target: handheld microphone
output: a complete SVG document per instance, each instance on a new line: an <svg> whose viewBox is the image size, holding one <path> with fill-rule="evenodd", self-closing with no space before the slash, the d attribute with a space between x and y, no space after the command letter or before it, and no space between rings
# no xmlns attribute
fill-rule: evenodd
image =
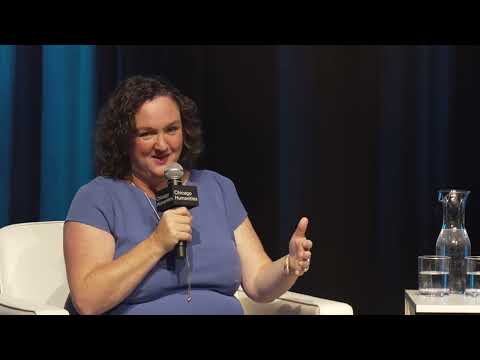
<svg viewBox="0 0 480 360"><path fill-rule="evenodd" d="M188 209L198 206L199 202L198 198L197 189L195 186L186 186L182 185L181 178L183 177L184 173L182 166L176 162L166 167L165 176L167 178L168 184L166 188L156 193L156 199L157 211L163 212L170 209L184 206ZM186 241L179 241L176 247L176 258L186 258Z"/></svg>

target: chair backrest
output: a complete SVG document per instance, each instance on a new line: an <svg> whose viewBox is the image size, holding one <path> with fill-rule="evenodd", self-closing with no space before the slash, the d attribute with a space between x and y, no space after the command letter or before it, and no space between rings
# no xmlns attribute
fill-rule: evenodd
<svg viewBox="0 0 480 360"><path fill-rule="evenodd" d="M0 229L0 293L5 293L16 298L27 299L34 302L57 306L63 308L69 292L63 252L63 221L24 223L10 225Z"/></svg>

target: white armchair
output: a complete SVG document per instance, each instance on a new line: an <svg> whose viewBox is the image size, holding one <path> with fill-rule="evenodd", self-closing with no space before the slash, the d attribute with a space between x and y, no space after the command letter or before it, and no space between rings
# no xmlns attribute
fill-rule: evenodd
<svg viewBox="0 0 480 360"><path fill-rule="evenodd" d="M34 314L38 315L49 314L69 315L63 308L69 292L63 253L63 221L25 223L10 225L0 229L0 314Z"/></svg>
<svg viewBox="0 0 480 360"><path fill-rule="evenodd" d="M63 221L51 221L49 222L40 222L13 224L0 229L0 315L68 315L69 313L63 308L69 292L63 253ZM353 311L350 305L344 303L322 299L292 292L288 292L271 303L257 303L251 300L240 288L235 295L240 301L247 315L254 314L301 314L316 315L331 314L352 315Z"/></svg>

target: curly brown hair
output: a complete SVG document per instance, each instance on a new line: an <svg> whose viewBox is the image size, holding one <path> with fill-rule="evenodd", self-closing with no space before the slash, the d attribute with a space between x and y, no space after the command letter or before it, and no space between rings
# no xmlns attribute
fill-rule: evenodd
<svg viewBox="0 0 480 360"><path fill-rule="evenodd" d="M135 116L143 104L159 96L167 96L174 100L179 109L183 128L183 149L178 162L186 169L192 169L203 149L202 131L197 106L193 100L183 94L167 80L158 76L149 77L134 76L123 80L114 91L99 113L96 135L96 151L95 160L97 176L104 176L119 179L126 179L131 173L131 164L129 156L129 151L132 138L136 133Z"/></svg>

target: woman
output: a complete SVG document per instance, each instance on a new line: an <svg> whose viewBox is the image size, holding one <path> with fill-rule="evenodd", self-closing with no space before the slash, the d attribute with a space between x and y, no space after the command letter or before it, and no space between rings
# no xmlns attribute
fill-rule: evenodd
<svg viewBox="0 0 480 360"><path fill-rule="evenodd" d="M206 170L194 170L193 166L202 149L201 131L195 103L163 79L136 76L126 80L119 85L100 113L97 135L96 161L97 177L79 189L72 202L64 227L64 249L68 280L71 292L66 307L71 313L88 314L243 314L241 305L233 295L240 285L250 298L258 302L270 302L287 291L308 268L311 254L312 242L305 237L308 219L302 218L290 240L288 255L272 262L266 254L231 181L215 172ZM197 187L200 206L189 210L183 207L157 213L154 194L167 186L164 172L166 167L178 161L186 170L182 179L183 184ZM187 241L187 256L185 260L176 259L173 250L179 241Z"/></svg>

